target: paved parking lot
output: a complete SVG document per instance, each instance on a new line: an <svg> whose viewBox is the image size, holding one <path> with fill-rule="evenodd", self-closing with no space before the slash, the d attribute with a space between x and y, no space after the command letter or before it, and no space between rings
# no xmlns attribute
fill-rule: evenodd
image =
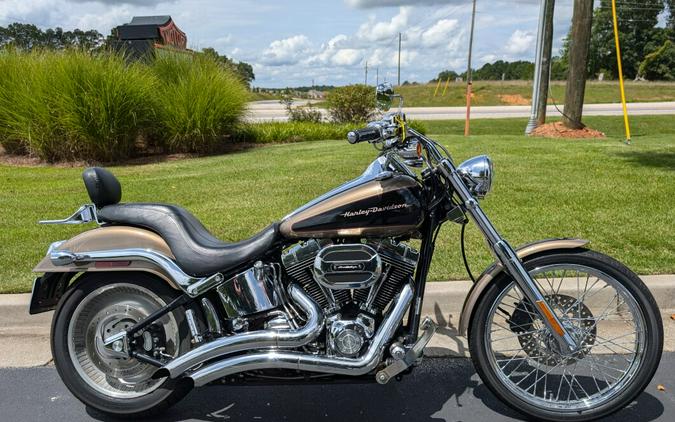
<svg viewBox="0 0 675 422"><path fill-rule="evenodd" d="M325 421L459 421L487 421L491 422L523 420L522 416L508 408L496 399L479 380L468 359L428 359L412 374L401 381L382 386L375 384L294 385L278 386L210 386L195 390L159 420L173 421L300 421L304 422ZM60 381L54 367L11 369L0 369L0 421L75 421L110 420L87 409L70 394ZM646 391L632 405L607 419L613 421L671 421L675 410L674 380L675 376L675 353L668 353L663 356L660 369ZM665 391L657 390L659 383L665 387Z"/></svg>

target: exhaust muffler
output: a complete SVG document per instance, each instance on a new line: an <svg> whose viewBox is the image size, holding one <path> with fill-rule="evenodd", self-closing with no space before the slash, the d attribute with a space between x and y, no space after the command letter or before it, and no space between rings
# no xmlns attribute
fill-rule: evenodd
<svg viewBox="0 0 675 422"><path fill-rule="evenodd" d="M188 375L194 386L201 386L218 379L232 374L261 369L292 369L304 371L345 375L357 376L366 374L374 370L380 362L384 350L388 341L392 338L413 298L413 292L410 285L405 285L394 307L380 327L366 353L358 358L343 358L314 355L299 352L267 351L260 351L224 359L206 366Z"/></svg>

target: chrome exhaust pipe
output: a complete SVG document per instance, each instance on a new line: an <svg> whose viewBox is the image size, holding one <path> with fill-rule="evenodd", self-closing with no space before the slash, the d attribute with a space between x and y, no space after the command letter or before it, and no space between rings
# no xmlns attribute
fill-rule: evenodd
<svg viewBox="0 0 675 422"><path fill-rule="evenodd" d="M200 363L232 353L249 350L267 348L293 348L303 346L315 340L324 328L324 316L321 309L305 292L302 288L296 285L291 285L288 290L291 297L307 316L307 321L303 327L296 329L262 330L244 333L217 339L203 345L173 360L155 372L152 378L160 378L167 377L176 378Z"/></svg>
<svg viewBox="0 0 675 422"><path fill-rule="evenodd" d="M344 358L320 356L297 352L261 351L225 359L209 365L187 376L193 380L193 385L197 387L226 376L242 372L264 369L291 369L305 371L355 376L364 375L374 370L380 362L383 352L388 341L392 338L413 298L413 292L410 285L405 285L393 309L383 322L366 353L361 358Z"/></svg>

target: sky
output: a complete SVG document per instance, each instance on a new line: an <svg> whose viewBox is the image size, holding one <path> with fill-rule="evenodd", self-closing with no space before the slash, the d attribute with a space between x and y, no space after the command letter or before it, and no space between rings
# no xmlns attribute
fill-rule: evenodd
<svg viewBox="0 0 675 422"><path fill-rule="evenodd" d="M377 72L380 80L396 81L397 68L398 33L402 32L401 80L425 82L433 78L442 70L451 69L461 73L466 69L470 30L471 0L176 0L0 0L0 26L14 22L31 23L43 28L60 26L65 29L95 29L107 36L114 26L131 21L131 16L154 15L171 15L176 24L187 34L189 47L196 50L212 47L229 57L252 64L256 77L253 86L276 87L319 85L342 85L364 81L366 61L369 69L369 83L374 85ZM497 60L533 60L539 12L540 0L478 0L474 47L474 67ZM558 0L556 4L554 52L559 51L570 24L573 0Z"/></svg>

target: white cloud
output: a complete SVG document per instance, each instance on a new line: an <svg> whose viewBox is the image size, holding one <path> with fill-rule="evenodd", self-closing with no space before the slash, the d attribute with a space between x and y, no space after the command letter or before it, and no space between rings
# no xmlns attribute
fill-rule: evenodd
<svg viewBox="0 0 675 422"><path fill-rule="evenodd" d="M422 44L427 47L436 47L440 45L447 44L451 41L452 34L458 27L458 21L455 19L441 19L428 29L422 33L421 38Z"/></svg>
<svg viewBox="0 0 675 422"><path fill-rule="evenodd" d="M262 56L262 60L265 64L274 65L291 65L296 64L302 60L310 50L312 45L308 37L304 35L296 35L285 39L273 41L268 48L263 51Z"/></svg>
<svg viewBox="0 0 675 422"><path fill-rule="evenodd" d="M390 39L400 32L405 30L408 26L409 17L412 9L409 7L401 7L398 14L391 18L391 20L387 22L376 22L375 18L371 16L368 21L360 26L357 32L357 37L364 40L372 42L384 41Z"/></svg>
<svg viewBox="0 0 675 422"><path fill-rule="evenodd" d="M340 34L335 36L326 43L322 45L316 52L305 61L305 64L312 66L324 66L328 65L341 66L354 66L362 60L363 56L363 52L359 48L355 48L351 39L346 35Z"/></svg>
<svg viewBox="0 0 675 422"><path fill-rule="evenodd" d="M374 50L368 59L369 66L375 67L379 66L386 67L396 67L398 63L398 52L392 49L379 48ZM401 55L401 67L407 67L412 65L419 56L418 52L414 50L402 50Z"/></svg>
<svg viewBox="0 0 675 422"><path fill-rule="evenodd" d="M362 51L355 49L340 49L332 56L331 61L334 64L338 66L352 66L356 64L361 60L362 56Z"/></svg>
<svg viewBox="0 0 675 422"><path fill-rule="evenodd" d="M466 3L472 0L344 0L349 6L362 9L393 6L418 5L429 5L455 3Z"/></svg>
<svg viewBox="0 0 675 422"><path fill-rule="evenodd" d="M534 33L530 31L515 30L507 42L507 44L505 49L508 53L516 55L525 53L533 49L536 38Z"/></svg>
<svg viewBox="0 0 675 422"><path fill-rule="evenodd" d="M72 2L79 3L98 3L116 6L121 4L140 5L145 6L163 3L172 3L176 0L71 0Z"/></svg>

